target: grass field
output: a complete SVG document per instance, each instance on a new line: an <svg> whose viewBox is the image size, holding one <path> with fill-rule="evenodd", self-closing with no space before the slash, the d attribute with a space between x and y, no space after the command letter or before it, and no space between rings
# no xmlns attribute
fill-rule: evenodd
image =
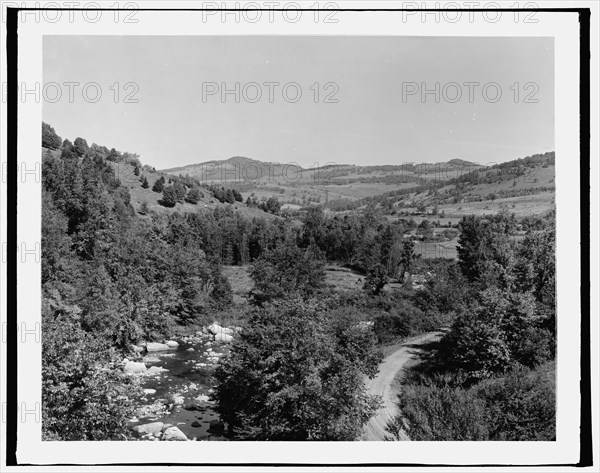
<svg viewBox="0 0 600 473"><path fill-rule="evenodd" d="M543 214L555 208L555 204L554 200L555 196L555 192L546 192L527 196L498 199L490 201L463 203L439 206L439 212L444 211L446 218L459 218L465 215L478 215L496 214L504 207L517 216L522 216Z"/></svg>

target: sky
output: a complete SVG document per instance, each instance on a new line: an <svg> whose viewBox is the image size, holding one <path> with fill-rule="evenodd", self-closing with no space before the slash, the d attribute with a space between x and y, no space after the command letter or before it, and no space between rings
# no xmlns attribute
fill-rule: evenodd
<svg viewBox="0 0 600 473"><path fill-rule="evenodd" d="M497 163L554 150L554 48L552 38L245 36L45 36L43 44L43 120L53 126L62 139L82 137L91 143L140 154L141 162L162 169L239 156L260 160L299 164L304 167L329 163L365 165L440 162L458 158L482 164Z"/></svg>

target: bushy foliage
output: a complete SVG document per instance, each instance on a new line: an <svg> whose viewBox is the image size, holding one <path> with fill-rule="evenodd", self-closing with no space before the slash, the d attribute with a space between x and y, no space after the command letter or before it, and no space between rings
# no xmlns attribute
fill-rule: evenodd
<svg viewBox="0 0 600 473"><path fill-rule="evenodd" d="M160 205L171 208L177 204L178 200L178 194L173 186L168 186L163 189L162 199L158 201Z"/></svg>
<svg viewBox="0 0 600 473"><path fill-rule="evenodd" d="M186 187L182 182L178 181L176 181L173 185L172 187L175 194L176 201L180 203L184 202L185 197L187 192Z"/></svg>
<svg viewBox="0 0 600 473"><path fill-rule="evenodd" d="M387 270L381 263L377 263L369 269L366 276L365 281L363 288L371 295L378 295L384 287L387 282Z"/></svg>
<svg viewBox="0 0 600 473"><path fill-rule="evenodd" d="M440 259L431 259L429 260L418 260L415 270L425 275L425 282L420 290L414 291L411 298L415 305L424 312L437 317L440 322L439 327L444 326L474 298L477 292L469 284L463 275L457 262Z"/></svg>
<svg viewBox="0 0 600 473"><path fill-rule="evenodd" d="M489 380L479 384L473 389L486 404L486 417L490 440L509 441L552 441L556 439L556 410L555 365L551 362L532 370L519 368L511 372L508 376Z"/></svg>
<svg viewBox="0 0 600 473"><path fill-rule="evenodd" d="M49 149L55 150L61 147L62 141L61 137L57 135L53 127L46 123L42 122L42 146Z"/></svg>
<svg viewBox="0 0 600 473"><path fill-rule="evenodd" d="M277 245L274 249L265 251L251 266L250 273L255 285L251 293L254 301L258 304L278 298L291 297L295 296L306 297L313 295L322 287L324 279L324 263L314 251L300 249L288 240Z"/></svg>
<svg viewBox="0 0 600 473"><path fill-rule="evenodd" d="M511 237L516 229L516 221L514 215L506 212L501 212L496 215L483 217L467 216L462 219L459 226L461 232L457 249L459 257L459 263L466 278L471 282L479 282L482 287L500 284L507 286L510 282L510 272L514 250L514 245Z"/></svg>
<svg viewBox="0 0 600 473"><path fill-rule="evenodd" d="M166 217L151 213L140 219L131 206L128 190L121 186L110 164L96 156L98 146L79 159L70 141L65 140L60 158L47 154L42 160L42 298L44 399L43 426L45 438L60 440L97 440L123 438L131 409L130 398L137 392L114 361L129 352L132 344L143 341L164 340L177 324L181 325L208 320L208 311L215 307L226 307L231 299L230 287L220 272L220 266L207 258L201 247L201 239L191 232L181 232L179 216Z"/></svg>
<svg viewBox="0 0 600 473"><path fill-rule="evenodd" d="M79 138L76 138L73 144L73 148L77 156L81 157L85 155L89 152L89 148L86 140L82 138L78 137Z"/></svg>
<svg viewBox="0 0 600 473"><path fill-rule="evenodd" d="M403 387L399 395L399 405L403 415L388 423L388 432L398 439L400 431L405 431L412 440L445 441L469 440L474 441L551 441L556 439L556 430L554 364L550 363L532 370L519 368L506 375L483 381L468 388L460 387L449 375L437 375L433 377L422 377L416 382Z"/></svg>
<svg viewBox="0 0 600 473"><path fill-rule="evenodd" d="M201 191L197 188L192 188L188 193L186 197L185 196L185 201L192 204L197 204L200 199L203 195Z"/></svg>
<svg viewBox="0 0 600 473"><path fill-rule="evenodd" d="M165 181L164 176L161 176L160 178L156 180L152 188L152 191L159 193L162 193L164 188L164 183Z"/></svg>
<svg viewBox="0 0 600 473"><path fill-rule="evenodd" d="M549 219L535 230L530 230L522 242L515 241L512 234L516 224L514 217L502 212L494 217L465 217L461 223L459 262L464 278L456 274L456 267L437 264L431 271L424 289L416 293L412 300L425 311L449 309L457 313L452 326L402 389L399 403L402 413L390 425L390 432L397 436L401 429L407 430L413 440L553 440L555 436L555 389L553 362L555 355L555 232L553 219Z"/></svg>
<svg viewBox="0 0 600 473"><path fill-rule="evenodd" d="M219 202L224 203L234 204L236 202L242 202L243 198L240 192L235 189L226 189L223 187L219 187L211 184L208 188L212 192L214 196Z"/></svg>
<svg viewBox="0 0 600 473"><path fill-rule="evenodd" d="M362 426L376 410L377 400L367 395L363 382L363 376L374 376L379 358L374 350L374 340L359 327L327 322L327 314L320 303L292 299L255 309L249 318L248 327L234 343L231 354L217 369L216 376L218 382L214 396L218 403L217 410L229 426L230 432L235 439L254 440L354 440L359 434Z"/></svg>
<svg viewBox="0 0 600 473"><path fill-rule="evenodd" d="M42 435L45 440L123 440L129 437L126 421L133 415L132 395L136 394L136 388L129 377L110 366L115 363L115 354L108 349L99 338L77 328L76 323L65 318L58 318L53 320L45 320L43 325L42 402Z"/></svg>
<svg viewBox="0 0 600 473"><path fill-rule="evenodd" d="M413 385L405 387L400 392L398 405L402 412L403 418L398 417L389 423L387 430L397 440L401 431L405 431L411 440L444 441L480 441L489 439L489 432L485 420L485 402L472 391L459 389L443 384L439 385L433 382L427 382L422 385Z"/></svg>
<svg viewBox="0 0 600 473"><path fill-rule="evenodd" d="M487 378L496 373L502 373L515 363L530 367L533 367L553 358L553 344L551 335L540 326L541 320L537 312L534 298L528 293L503 292L496 289L490 289L482 293L477 303L469 306L458 316L449 332L441 341L436 357L436 361L442 370L463 374L465 382Z"/></svg>

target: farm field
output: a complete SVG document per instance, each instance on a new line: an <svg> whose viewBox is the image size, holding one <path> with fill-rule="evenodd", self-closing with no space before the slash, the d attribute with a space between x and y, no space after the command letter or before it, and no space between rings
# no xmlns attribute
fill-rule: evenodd
<svg viewBox="0 0 600 473"><path fill-rule="evenodd" d="M491 201L476 202L441 205L439 207L439 212L444 211L445 218L460 218L465 215L478 215L497 214L502 208L506 208L511 212L520 217L531 215L537 215L546 213L555 209L554 192L545 192L537 194L517 197L506 198L502 198Z"/></svg>

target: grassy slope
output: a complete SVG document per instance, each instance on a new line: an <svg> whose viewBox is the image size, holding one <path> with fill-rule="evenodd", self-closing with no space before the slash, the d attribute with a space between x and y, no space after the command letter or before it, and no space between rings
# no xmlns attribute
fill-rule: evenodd
<svg viewBox="0 0 600 473"><path fill-rule="evenodd" d="M212 211L217 207L225 207L232 206L234 211L240 212L246 217L262 217L271 220L281 218L276 216L255 208L250 208L240 201L233 205L220 203L218 200L214 199L209 191L202 189L204 195L196 205L185 202L176 204L174 208L168 208L161 205L157 202L162 198L162 193L157 193L152 191L152 187L159 178L164 175L168 182L169 176L159 171L153 171L145 169L140 169L140 176L134 175L134 167L127 164L110 162L114 170L116 177L120 179L122 185L129 190L131 198L131 203L135 210L139 211L143 202L146 202L149 210L159 213L184 212L192 213L204 211ZM146 189L142 188L142 183L139 179L144 175L147 179L150 186ZM56 157L60 156L60 150L50 150L51 154ZM48 150L42 147L42 157Z"/></svg>

